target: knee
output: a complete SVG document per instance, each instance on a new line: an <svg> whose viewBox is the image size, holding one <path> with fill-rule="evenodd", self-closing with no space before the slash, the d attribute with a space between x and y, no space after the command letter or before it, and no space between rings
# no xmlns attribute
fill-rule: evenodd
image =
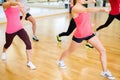
<svg viewBox="0 0 120 80"><path fill-rule="evenodd" d="M32 49L31 45L26 45L26 48L27 50Z"/></svg>
<svg viewBox="0 0 120 80"><path fill-rule="evenodd" d="M69 48L68 51L69 53L73 53L76 49Z"/></svg>
<svg viewBox="0 0 120 80"><path fill-rule="evenodd" d="M100 52L101 56L107 55L106 54L106 49L102 48L104 49L101 49Z"/></svg>
<svg viewBox="0 0 120 80"><path fill-rule="evenodd" d="M26 43L26 49L32 49L31 43L29 42L30 43Z"/></svg>
<svg viewBox="0 0 120 80"><path fill-rule="evenodd" d="M31 21L32 25L36 25L36 20L35 22L34 17Z"/></svg>
<svg viewBox="0 0 120 80"><path fill-rule="evenodd" d="M6 44L5 43L4 48L8 49L6 48L10 48L8 47L12 44L11 43L10 44Z"/></svg>

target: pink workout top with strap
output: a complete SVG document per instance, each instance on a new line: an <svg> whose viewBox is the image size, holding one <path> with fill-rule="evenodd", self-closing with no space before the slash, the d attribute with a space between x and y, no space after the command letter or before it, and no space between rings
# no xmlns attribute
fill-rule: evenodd
<svg viewBox="0 0 120 80"><path fill-rule="evenodd" d="M77 38L82 38L92 35L93 31L92 30L92 25L90 21L90 14L86 12L82 13L79 13L77 17L74 18L74 20L76 24L76 29L74 33L74 36Z"/></svg>
<svg viewBox="0 0 120 80"><path fill-rule="evenodd" d="M20 10L19 6L11 6L7 8L6 8L4 12L5 12L7 20L6 34L7 33L13 33L18 31L23 28L22 27L22 26L19 15L20 15Z"/></svg>

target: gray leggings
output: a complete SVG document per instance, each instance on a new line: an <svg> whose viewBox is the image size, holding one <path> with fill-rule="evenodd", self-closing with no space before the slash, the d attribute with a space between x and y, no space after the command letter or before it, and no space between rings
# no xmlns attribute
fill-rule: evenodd
<svg viewBox="0 0 120 80"><path fill-rule="evenodd" d="M11 44L15 36L18 35L24 42L26 46L26 49L32 49L31 44L31 43L28 36L26 31L23 29L20 30L16 32L11 34L5 33L6 37L6 42L4 46L4 48L7 48L5 49L9 48L9 47ZM18 43L19 45L19 42Z"/></svg>

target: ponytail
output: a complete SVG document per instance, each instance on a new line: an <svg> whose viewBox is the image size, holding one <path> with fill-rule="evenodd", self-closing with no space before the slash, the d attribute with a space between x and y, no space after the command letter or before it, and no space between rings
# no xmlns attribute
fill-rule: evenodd
<svg viewBox="0 0 120 80"><path fill-rule="evenodd" d="M3 1L6 2L6 0Z"/></svg>
<svg viewBox="0 0 120 80"><path fill-rule="evenodd" d="M76 0L73 0L73 7L76 3Z"/></svg>

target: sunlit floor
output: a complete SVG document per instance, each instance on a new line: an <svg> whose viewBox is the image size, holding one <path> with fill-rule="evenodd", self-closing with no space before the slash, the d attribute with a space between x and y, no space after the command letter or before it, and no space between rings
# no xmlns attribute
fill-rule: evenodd
<svg viewBox="0 0 120 80"><path fill-rule="evenodd" d="M56 39L56 35L62 32L67 30L71 16L70 17L69 13L63 13L65 14L61 14L43 17L36 18L37 26L37 31L36 33L39 38L39 42L36 42L32 40L32 32L31 23L26 21L23 25L29 36L32 44L33 50L32 62L36 65L37 69L35 70L31 70L26 66L26 62L25 47L24 43L16 36L12 44L8 50L7 51L7 59L4 63L1 59L0 62L0 80L109 80L105 78L100 76L100 73L102 70L98 52L93 48L93 49L86 48L85 45L86 42L84 41L80 44L78 49L72 54L67 57L66 56L65 62L67 66L67 69L60 69L56 63L60 56L63 51L68 48L69 45L71 41L72 35L72 34L68 37L62 37L62 42L61 46L58 45ZM113 74L116 78L116 80L120 80L120 23L119 21L115 19L109 26L109 27L104 29L99 32L99 36L98 36L101 41L106 49L107 53L108 68ZM105 22L107 18L107 13L93 13L91 19L92 23L94 23L93 30L97 27ZM0 24L0 53L2 53L2 49L5 42L5 38L4 36L5 28L6 24Z"/></svg>

